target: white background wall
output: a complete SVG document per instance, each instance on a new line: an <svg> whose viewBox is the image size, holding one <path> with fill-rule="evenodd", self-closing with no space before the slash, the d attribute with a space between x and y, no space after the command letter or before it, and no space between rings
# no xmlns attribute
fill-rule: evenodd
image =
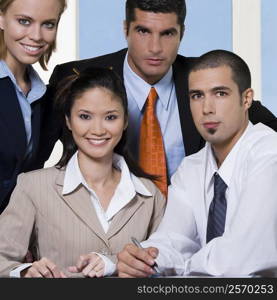
<svg viewBox="0 0 277 300"><path fill-rule="evenodd" d="M251 71L252 77L252 86L255 91L255 99L262 99L261 92L261 0L233 0L233 51L242 57L248 64Z"/></svg>
<svg viewBox="0 0 277 300"><path fill-rule="evenodd" d="M61 18L58 30L57 43L57 50L52 56L49 63L48 67L48 71L43 71L38 63L34 66L39 73L43 80L47 83L55 66L58 64L69 61L78 59L78 30L79 32L78 23L78 0L68 0L68 6ZM62 153L62 145L60 141L58 141L55 146L53 151L49 159L45 164L45 167L49 167L57 163Z"/></svg>

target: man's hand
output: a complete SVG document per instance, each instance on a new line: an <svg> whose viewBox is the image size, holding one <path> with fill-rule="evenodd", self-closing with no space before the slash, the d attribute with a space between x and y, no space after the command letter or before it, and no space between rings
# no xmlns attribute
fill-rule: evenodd
<svg viewBox="0 0 277 300"><path fill-rule="evenodd" d="M100 256L95 253L88 253L90 254L82 255L80 256L76 264L76 266L71 266L68 268L69 272L74 273L78 273L82 272L84 276L89 277L102 277L104 274L104 270L105 266L104 262Z"/></svg>
<svg viewBox="0 0 277 300"><path fill-rule="evenodd" d="M63 272L61 272L57 266L50 260L46 258L43 258L38 261L33 262L31 267L21 272L21 276L27 278L66 278L66 277Z"/></svg>
<svg viewBox="0 0 277 300"><path fill-rule="evenodd" d="M121 252L119 252L117 256L118 260L117 266L118 272L118 276L123 278L132 277L148 277L156 273L155 272L152 267L155 263L154 259L158 256L158 249L153 247L145 248L143 249L139 248L132 244L127 244Z"/></svg>

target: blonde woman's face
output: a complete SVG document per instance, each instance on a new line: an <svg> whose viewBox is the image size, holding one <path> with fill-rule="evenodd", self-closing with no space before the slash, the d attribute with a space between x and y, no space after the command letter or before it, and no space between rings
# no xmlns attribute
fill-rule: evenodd
<svg viewBox="0 0 277 300"><path fill-rule="evenodd" d="M12 71L18 67L18 65L26 65L36 63L40 58L49 48L54 42L56 38L57 29L61 8L60 2L56 0L14 0L5 12L0 14L0 27L4 33L4 39L7 49L7 55L5 60Z"/></svg>

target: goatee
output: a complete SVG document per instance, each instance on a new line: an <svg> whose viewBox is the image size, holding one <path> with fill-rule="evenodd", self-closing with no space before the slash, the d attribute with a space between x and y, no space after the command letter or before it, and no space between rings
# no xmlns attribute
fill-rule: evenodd
<svg viewBox="0 0 277 300"><path fill-rule="evenodd" d="M209 134L213 135L216 131L217 130L213 128L209 128L208 131Z"/></svg>

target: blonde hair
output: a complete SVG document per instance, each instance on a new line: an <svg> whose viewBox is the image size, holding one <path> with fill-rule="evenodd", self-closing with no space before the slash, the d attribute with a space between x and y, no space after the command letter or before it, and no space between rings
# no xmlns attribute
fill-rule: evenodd
<svg viewBox="0 0 277 300"><path fill-rule="evenodd" d="M47 70L47 64L52 54L56 49L56 39L54 42L44 54L40 57L39 62L39 63L44 70ZM0 29L0 59L4 59L6 56L7 52L7 48L4 39L4 34L3 30ZM0 0L0 10L2 14L5 14L10 5L16 0ZM60 2L61 8L59 16L60 19L60 17L66 8L67 6L67 0L57 0Z"/></svg>

